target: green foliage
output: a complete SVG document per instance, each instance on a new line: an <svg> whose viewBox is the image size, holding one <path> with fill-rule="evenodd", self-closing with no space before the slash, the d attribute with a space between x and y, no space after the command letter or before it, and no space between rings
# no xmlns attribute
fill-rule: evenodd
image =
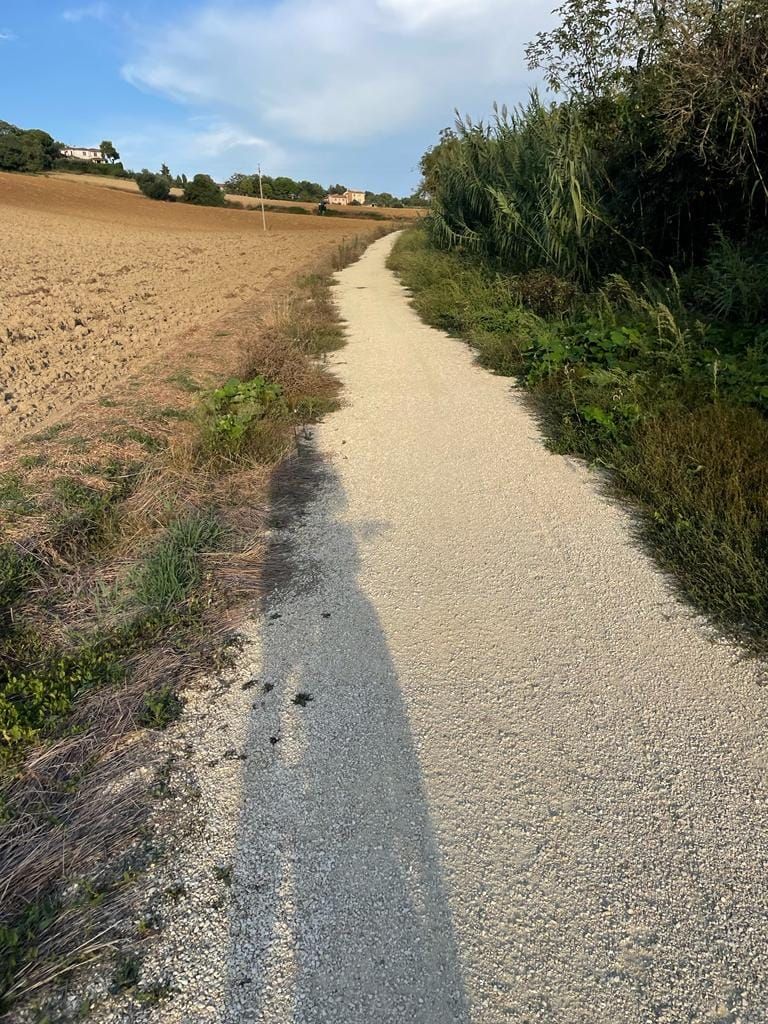
<svg viewBox="0 0 768 1024"><path fill-rule="evenodd" d="M106 176L121 179L130 179L135 177L134 173L125 169L122 163L118 162L111 164L99 163L75 159L59 158L53 162L53 170L76 174Z"/></svg>
<svg viewBox="0 0 768 1024"><path fill-rule="evenodd" d="M0 638L2 638L11 620L14 606L21 598L27 587L35 577L35 558L11 543L0 545Z"/></svg>
<svg viewBox="0 0 768 1024"><path fill-rule="evenodd" d="M116 466L116 472L107 475L111 485L102 489L84 483L76 477L61 477L54 481L52 488L54 502L50 510L52 518L58 525L56 541L60 550L85 547L98 541L107 533L116 513L118 503L129 494L134 484L133 474L123 471L126 467Z"/></svg>
<svg viewBox="0 0 768 1024"><path fill-rule="evenodd" d="M12 472L0 473L0 510L17 515L28 515L33 513L37 507L37 503L24 484L24 480L16 473Z"/></svg>
<svg viewBox="0 0 768 1024"><path fill-rule="evenodd" d="M768 183L763 156L768 148L768 19L759 0L671 0L663 6L652 0L617 7L602 0L567 0L560 10L562 24L533 43L528 56L567 97L547 107L534 95L528 105L511 113L501 108L488 126L460 120L423 158L424 190L433 197L433 235L438 244L477 252L514 273L543 268L587 285L614 271L632 279L672 265L680 272L704 262L714 240L724 237L737 247L758 229L768 227ZM721 267L742 275L744 266L720 259Z"/></svg>
<svg viewBox="0 0 768 1024"><path fill-rule="evenodd" d="M103 140L100 144L100 151L103 159L109 163L114 163L118 161L121 156L110 140Z"/></svg>
<svg viewBox="0 0 768 1024"><path fill-rule="evenodd" d="M59 911L59 903L51 897L47 897L30 904L19 917L12 922L0 925L0 1013L10 1010L10 1006L4 998L13 981L17 971L35 954L35 943L40 934L55 921Z"/></svg>
<svg viewBox="0 0 768 1024"><path fill-rule="evenodd" d="M179 718L183 709L183 705L172 686L166 686L156 691L147 693L144 698L139 720L139 724L144 728L149 728L159 730L163 729Z"/></svg>
<svg viewBox="0 0 768 1024"><path fill-rule="evenodd" d="M184 186L184 201L195 205L218 206L225 206L225 200L224 193L209 175L202 174L196 174L193 179Z"/></svg>
<svg viewBox="0 0 768 1024"><path fill-rule="evenodd" d="M282 390L279 385L268 382L262 375L247 381L232 378L223 386L207 394L202 401L202 418L201 423L204 447L210 451L230 457L236 457L252 444L260 423L268 416L282 416L286 410Z"/></svg>
<svg viewBox="0 0 768 1024"><path fill-rule="evenodd" d="M25 130L4 121L0 121L0 170L30 172L50 170L61 153L61 144L54 141L52 137L45 132L38 129Z"/></svg>
<svg viewBox="0 0 768 1024"><path fill-rule="evenodd" d="M19 748L38 739L42 731L60 719L70 708L75 697L80 693L95 686L116 682L123 675L123 668L115 652L106 642L94 641L70 653L56 651L46 647L37 635L16 630L6 638L0 653L0 760L13 756Z"/></svg>
<svg viewBox="0 0 768 1024"><path fill-rule="evenodd" d="M755 324L768 319L768 239L762 234L748 244L739 244L727 239L720 230L703 266L690 271L683 281L689 303L716 318L748 324Z"/></svg>
<svg viewBox="0 0 768 1024"><path fill-rule="evenodd" d="M432 214L430 220L433 238L444 247L462 247L519 273L541 268L575 280L587 280L593 272L594 254L605 245L606 230L599 200L605 184L605 171L595 149L590 142L581 112L573 105L545 106L534 93L527 106L511 112L504 108L497 110L492 128L468 120L457 123L457 134L448 138L432 158Z"/></svg>
<svg viewBox="0 0 768 1024"><path fill-rule="evenodd" d="M162 539L133 573L132 580L135 600L145 608L167 615L187 603L192 595L194 589L202 580L201 554L214 550L220 543L224 534L223 526L213 514L194 513L175 521L170 525Z"/></svg>
<svg viewBox="0 0 768 1024"><path fill-rule="evenodd" d="M136 175L135 180L141 192L146 196L151 199L162 201L167 200L170 194L172 184L170 178L163 175L154 173L145 169Z"/></svg>

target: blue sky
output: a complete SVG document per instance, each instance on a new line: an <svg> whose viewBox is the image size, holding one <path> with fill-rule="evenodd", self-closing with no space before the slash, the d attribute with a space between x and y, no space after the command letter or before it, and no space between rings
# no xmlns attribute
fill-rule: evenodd
<svg viewBox="0 0 768 1024"><path fill-rule="evenodd" d="M157 169L163 161L176 173L208 172L220 181L236 170L250 172L260 161L264 172L401 194L411 192L418 180L418 159L442 127L451 123L455 106L477 118L488 114L494 100L511 104L523 99L536 78L524 67L524 44L538 31L551 25L553 0L259 0L232 2L180 0L0 1L0 118L25 127L41 127L68 144L97 145L104 137L113 140L128 167Z"/></svg>

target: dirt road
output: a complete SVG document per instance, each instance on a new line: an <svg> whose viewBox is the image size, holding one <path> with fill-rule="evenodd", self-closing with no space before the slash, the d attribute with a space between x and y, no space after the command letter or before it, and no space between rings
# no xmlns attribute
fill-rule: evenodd
<svg viewBox="0 0 768 1024"><path fill-rule="evenodd" d="M392 238L381 240L340 277L337 294L351 340L336 359L349 404L319 429L314 443L324 459L306 513L289 528L296 576L252 628L238 681L226 694L192 703L183 742L208 739L198 767L207 817L183 866L191 903L177 912L158 955L179 993L146 1019L314 1024L523 1024L757 1024L766 1020L768 969L765 817L768 734L760 668L711 636L677 601L633 541L627 516L601 496L588 469L545 451L536 426L509 382L476 367L466 346L422 325L384 263ZM209 865L232 857L232 908L218 911Z"/></svg>

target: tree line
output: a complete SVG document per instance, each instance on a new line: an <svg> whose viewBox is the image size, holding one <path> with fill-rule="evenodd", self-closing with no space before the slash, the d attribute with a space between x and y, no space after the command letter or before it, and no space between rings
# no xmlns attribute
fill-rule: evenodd
<svg viewBox="0 0 768 1024"><path fill-rule="evenodd" d="M340 195L347 191L347 186L339 183L324 186L319 183L306 180L295 180L286 176L261 175L261 182L264 198L302 202L321 202L328 195ZM429 204L424 196L418 192L409 197L399 198L387 192L377 193L365 191L365 205L399 208L411 206L425 206ZM260 185L258 173L247 174L235 173L224 183L226 191L232 194L256 197L260 196Z"/></svg>
<svg viewBox="0 0 768 1024"><path fill-rule="evenodd" d="M163 163L158 173L145 169L137 172L125 169L120 160L120 154L110 140L103 140L99 146L103 162L99 163L66 158L63 153L65 146L46 132L38 129L24 129L0 120L0 170L34 173L51 170L65 170L82 174L94 173L135 179L142 193L154 199L168 199L172 187L183 189L188 201L201 202L205 198L207 205L224 205L221 192L208 175L195 175L190 183L185 174L173 175L167 165ZM339 182L326 187L316 182L281 176L262 175L261 185L265 199L320 203L329 194L343 194L348 188ZM366 191L365 205L400 208L408 206L426 206L427 202L421 192L401 199L387 192L378 193ZM225 191L231 194L255 197L260 195L259 174L234 173L224 184Z"/></svg>
<svg viewBox="0 0 768 1024"><path fill-rule="evenodd" d="M34 173L53 169L74 163L86 164L86 161L70 161L64 155L65 144L54 140L50 134L40 129L23 129L6 121L0 121L0 170ZM103 140L99 147L104 164L98 165L106 173L123 172L122 164L119 163L119 153L110 140Z"/></svg>

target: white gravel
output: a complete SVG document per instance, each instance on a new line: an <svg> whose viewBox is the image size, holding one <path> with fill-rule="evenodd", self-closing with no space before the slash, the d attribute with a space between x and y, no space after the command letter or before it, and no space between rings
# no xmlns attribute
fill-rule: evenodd
<svg viewBox="0 0 768 1024"><path fill-rule="evenodd" d="M187 893L165 910L170 922L144 968L147 978L168 976L175 995L145 1008L112 1007L103 1020L288 1024L764 1024L768 1018L768 968L765 819L768 808L766 699L761 666L721 642L673 598L666 583L631 540L627 515L600 495L594 475L577 463L547 453L524 403L505 380L477 368L466 346L422 325L384 264L391 235L339 276L338 297L351 342L334 360L349 404L317 430L316 444L327 465L316 499L292 530L296 576L247 632L248 644L231 687L193 698L176 742L190 745L202 797L174 867ZM233 864L231 889L213 870ZM313 697L304 708L292 702L298 692Z"/></svg>

